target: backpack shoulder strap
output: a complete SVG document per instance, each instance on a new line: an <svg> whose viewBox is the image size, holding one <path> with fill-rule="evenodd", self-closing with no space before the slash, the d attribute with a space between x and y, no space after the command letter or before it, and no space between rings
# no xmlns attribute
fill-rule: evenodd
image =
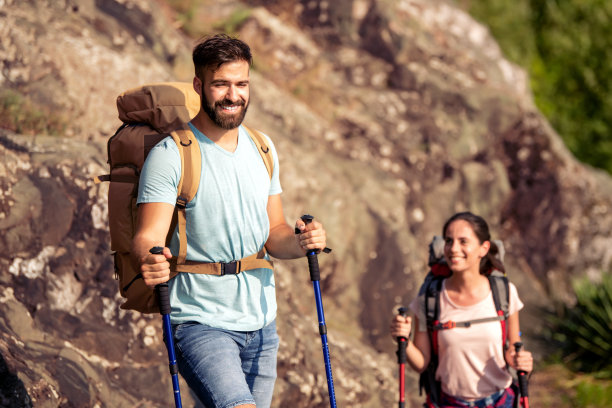
<svg viewBox="0 0 612 408"><path fill-rule="evenodd" d="M246 130L250 137L256 145L257 149L263 160L267 170L269 174L270 179L272 178L273 170L273 159L271 151L267 141L264 135L260 132L256 130L243 125L244 129Z"/></svg>
<svg viewBox="0 0 612 408"><path fill-rule="evenodd" d="M438 351L437 330L433 330L433 327L439 323L440 309L440 295L442 288L442 282L444 277L428 274L425 279L424 285L424 292L425 312L426 322L431 342L432 350L435 355Z"/></svg>
<svg viewBox="0 0 612 408"><path fill-rule="evenodd" d="M507 277L500 272L494 270L488 277L496 310L499 317L502 328L503 349L505 350L509 347L506 322L509 315L509 282Z"/></svg>
<svg viewBox="0 0 612 408"><path fill-rule="evenodd" d="M425 390L427 398L427 407L436 407L440 397L441 387L440 382L435 379L435 374L438 364L438 331L433 329L439 320L440 312L440 295L442 287L442 282L446 276L438 276L430 271L427 275L418 294L424 296L426 323L432 351L429 364L419 377L419 393Z"/></svg>
<svg viewBox="0 0 612 408"><path fill-rule="evenodd" d="M501 311L507 319L509 310L509 283L508 278L504 275L498 272L494 272L488 276L496 309L498 313Z"/></svg>
<svg viewBox="0 0 612 408"><path fill-rule="evenodd" d="M177 224L179 231L179 253L177 259L177 264L184 264L186 259L187 251L186 216L186 206L195 196L199 187L202 165L199 143L190 129L180 129L174 131L170 134L177 145L181 161L181 176L177 190L178 192L176 205L177 211Z"/></svg>

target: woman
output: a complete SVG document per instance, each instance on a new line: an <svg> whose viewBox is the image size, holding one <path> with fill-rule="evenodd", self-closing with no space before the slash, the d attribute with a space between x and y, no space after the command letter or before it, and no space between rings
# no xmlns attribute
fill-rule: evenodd
<svg viewBox="0 0 612 408"><path fill-rule="evenodd" d="M504 348L499 321L490 321L481 324L438 331L438 366L435 377L441 384L440 407L512 407L515 397L511 376L506 365L518 370L531 371L533 366L532 353L522 350L516 353L513 347ZM444 256L452 274L442 282L442 290L440 296L440 322L473 320L497 315L487 275L494 269L504 271L502 263L494 256L499 250L491 241L488 226L484 219L469 212L461 212L451 217L443 226ZM390 331L392 336L409 338L413 322L416 329L413 341L408 341L406 347L407 361L414 370L420 373L426 369L431 358L432 350L426 325L424 297L419 295L410 305L414 318L397 315L392 322ZM518 311L523 307L514 285L510 282L509 315L506 322L509 344L520 341Z"/></svg>

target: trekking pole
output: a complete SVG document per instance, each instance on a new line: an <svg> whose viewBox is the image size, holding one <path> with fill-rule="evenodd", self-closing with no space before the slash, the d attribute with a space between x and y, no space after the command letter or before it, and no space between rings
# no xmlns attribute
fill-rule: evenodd
<svg viewBox="0 0 612 408"><path fill-rule="evenodd" d="M527 375L526 371L521 370L517 370L517 374L518 378L520 395L520 403L523 408L529 408L528 393L528 382ZM515 342L514 345L516 353L517 353L521 350L523 346L523 342Z"/></svg>
<svg viewBox="0 0 612 408"><path fill-rule="evenodd" d="M164 282L155 286L155 291L158 297L160 312L162 316L164 336L166 340L166 344L169 360L169 368L172 379L175 405L176 408L182 408L178 376L178 367L175 355L174 343L170 321L170 313L171 309L168 291L168 283ZM162 254L163 248L161 247L153 247L149 252L153 254Z"/></svg>
<svg viewBox="0 0 612 408"><path fill-rule="evenodd" d="M331 367L327 338L327 329L325 321L319 281L320 281L320 276L317 253L317 250L309 250L306 254L308 261L310 275L313 286L319 325L319 330L321 337L322 346L325 365L330 403L332 408L336 408L336 404L333 381ZM315 218L310 215L303 215L301 218L305 224L309 224ZM332 249L326 248L322 252L329 253ZM302 232L298 229L296 227L295 231L296 235Z"/></svg>
<svg viewBox="0 0 612 408"><path fill-rule="evenodd" d="M402 336L397 336L398 348L397 353L399 368L399 408L405 408L405 363L407 362L406 349L407 338ZM397 310L399 315L405 318L406 316L406 308L401 307Z"/></svg>

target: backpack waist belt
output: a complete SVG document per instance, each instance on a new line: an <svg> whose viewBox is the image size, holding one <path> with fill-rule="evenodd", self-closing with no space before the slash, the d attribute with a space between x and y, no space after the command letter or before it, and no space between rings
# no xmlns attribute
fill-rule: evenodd
<svg viewBox="0 0 612 408"><path fill-rule="evenodd" d="M232 274L238 274L243 271L261 268L273 269L273 262L264 258L266 251L263 249L257 253L241 259L229 262L208 263L191 261L186 261L182 264L177 264L177 260L175 256L170 260L171 270L175 273L182 272L222 276Z"/></svg>

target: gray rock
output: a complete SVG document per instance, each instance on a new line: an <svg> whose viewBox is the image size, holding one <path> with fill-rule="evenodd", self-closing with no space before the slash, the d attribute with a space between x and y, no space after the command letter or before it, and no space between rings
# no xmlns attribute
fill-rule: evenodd
<svg viewBox="0 0 612 408"><path fill-rule="evenodd" d="M387 334L388 323L399 305L409 304L426 272L427 244L449 215L468 208L488 218L494 237L504 241L508 271L527 306L521 316L524 338L539 359L550 351L539 340L542 309L550 309L553 300L572 302L571 279L585 274L595 279L611 266L611 177L576 162L533 104L524 72L507 61L483 26L443 1L349 1L299 3L281 0L273 2L253 1L249 16L236 29L252 46L256 61L251 80L253 101L246 122L270 134L279 151L285 210L290 223L304 213L312 213L325 224L332 253L320 257L323 295L338 406L371 407L391 406L397 401L396 344ZM157 12L158 2L118 0L63 2L5 0L0 15L0 85L23 95L68 123L64 136L27 135L0 128L0 242L5 250L0 257L0 401L10 406L141 407L173 405L159 316L122 311L113 269L106 216L108 186L93 184L93 177L106 173L106 140L119 125L114 100L121 91L150 82L192 79L187 61L192 42L173 28L172 14ZM274 407L316 408L329 405L312 289L305 260L277 261L278 328L281 339ZM209 22L228 20L243 3L204 1L194 13ZM416 375L409 372L407 383L409 406L419 406ZM185 384L181 382L185 407L196 404Z"/></svg>

